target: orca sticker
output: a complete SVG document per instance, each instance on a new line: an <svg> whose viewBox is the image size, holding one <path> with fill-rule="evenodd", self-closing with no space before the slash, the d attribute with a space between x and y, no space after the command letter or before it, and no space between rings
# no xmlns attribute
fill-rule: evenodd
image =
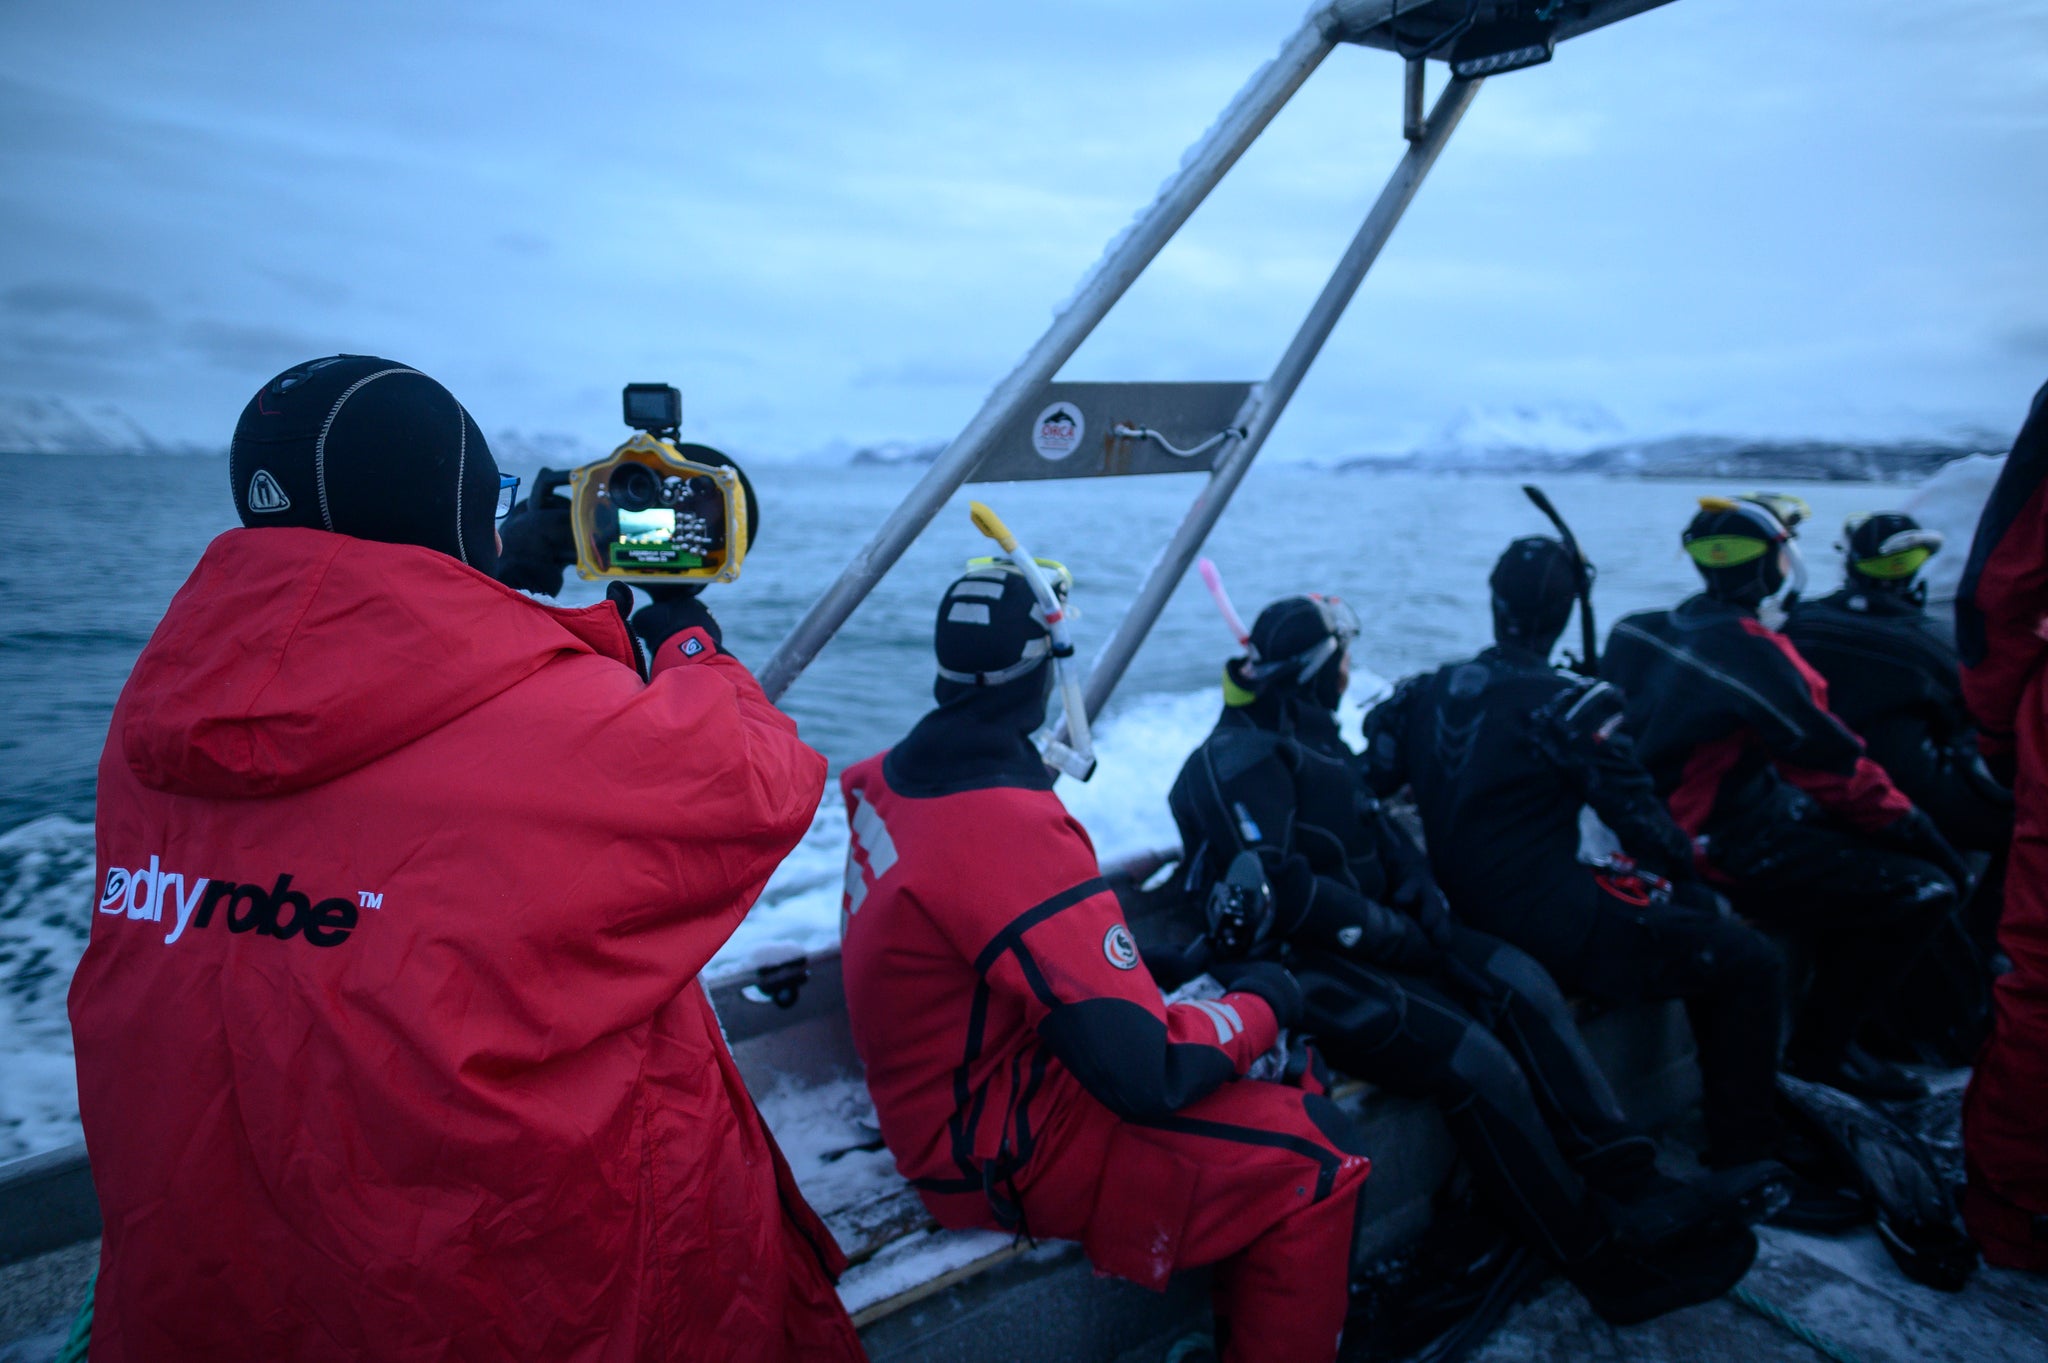
<svg viewBox="0 0 2048 1363"><path fill-rule="evenodd" d="M1041 457L1051 461L1064 460L1079 448L1085 432L1085 419L1079 408L1067 402L1056 402L1039 413L1032 426L1031 435L1033 448Z"/></svg>
<svg viewBox="0 0 2048 1363"><path fill-rule="evenodd" d="M1131 970L1139 963L1139 952L1126 926L1120 922L1110 927L1103 940L1104 955L1111 965L1120 970Z"/></svg>
<svg viewBox="0 0 2048 1363"><path fill-rule="evenodd" d="M246 500L251 511L257 513L279 513L289 509L291 504L276 479L267 469L257 469L250 480Z"/></svg>

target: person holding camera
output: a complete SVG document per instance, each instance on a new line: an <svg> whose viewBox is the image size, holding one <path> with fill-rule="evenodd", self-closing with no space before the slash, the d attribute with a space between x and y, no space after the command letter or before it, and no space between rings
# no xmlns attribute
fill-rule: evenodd
<svg viewBox="0 0 2048 1363"><path fill-rule="evenodd" d="M1436 1101L1490 1208L1524 1241L1557 1265L1605 1320L1624 1325L1719 1296L1743 1277L1757 1252L1747 1208L1764 1170L1684 1184L1657 1171L1655 1144L1629 1123L1551 978L1534 959L1507 943L1455 922L1420 850L1382 808L1335 723L1359 620L1341 599L1304 594L1267 605L1250 629L1248 653L1225 668L1225 708L1213 732L1185 763L1168 796L1185 853L1190 912L1244 902L1231 883L1263 879L1269 911L1252 923L1205 924L1211 943L1245 958L1284 961L1302 983L1305 1026L1334 1067L1359 1078Z"/></svg>
<svg viewBox="0 0 2048 1363"><path fill-rule="evenodd" d="M953 582L941 600L935 634L937 705L894 747L850 767L840 777L852 834L845 887L842 960L849 1017L884 1140L940 1225L1080 1241L1097 1270L1161 1290L1176 1270L1215 1264L1218 1331L1226 1360L1333 1360L1347 1309L1349 1247L1368 1162L1350 1123L1318 1089L1244 1079L1300 1013L1300 990L1284 969L1269 963L1226 974L1228 993L1198 1002L1163 1003L1082 826L1064 809L1031 736L1044 722L1055 669L1046 615L1020 571L992 562Z"/></svg>
<svg viewBox="0 0 2048 1363"><path fill-rule="evenodd" d="M240 416L228 466L241 527L212 542L140 656L117 705L98 777L99 910L70 994L81 1112L105 1226L90 1347L95 1362L243 1359L860 1360L864 1352L832 1285L844 1260L800 1194L740 1079L698 976L810 823L826 767L719 643L717 626L695 600L639 613L633 628L655 646L646 678L616 606L551 608L499 582L495 521L514 495L475 423L445 388L412 368L375 357L336 356L293 367L263 386Z"/></svg>

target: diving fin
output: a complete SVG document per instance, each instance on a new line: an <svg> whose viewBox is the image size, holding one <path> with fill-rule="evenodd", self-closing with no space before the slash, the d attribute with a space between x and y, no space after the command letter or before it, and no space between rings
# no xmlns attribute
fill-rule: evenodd
<svg viewBox="0 0 2048 1363"><path fill-rule="evenodd" d="M1901 1270L1912 1280L1946 1291L1960 1291L1977 1267L1979 1253L1964 1229L1951 1194L1929 1149L1915 1136L1871 1104L1827 1086L1780 1073L1777 1080L1779 1095L1791 1112L1857 1181L1875 1208L1878 1236Z"/></svg>

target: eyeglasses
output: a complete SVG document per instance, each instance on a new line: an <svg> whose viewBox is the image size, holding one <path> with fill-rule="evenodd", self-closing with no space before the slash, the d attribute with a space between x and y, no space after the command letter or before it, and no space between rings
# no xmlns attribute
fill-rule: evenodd
<svg viewBox="0 0 2048 1363"><path fill-rule="evenodd" d="M500 474L494 513L494 521L501 522L506 519L516 503L520 479L516 475Z"/></svg>

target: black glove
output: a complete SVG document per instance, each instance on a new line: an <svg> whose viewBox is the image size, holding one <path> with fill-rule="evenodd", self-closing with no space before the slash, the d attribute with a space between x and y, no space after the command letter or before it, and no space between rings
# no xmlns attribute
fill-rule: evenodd
<svg viewBox="0 0 2048 1363"><path fill-rule="evenodd" d="M532 495L516 504L498 530L504 546L495 568L498 580L517 589L554 596L560 590L563 571L577 561L569 501L555 492L570 476L557 470L543 469L538 474Z"/></svg>
<svg viewBox="0 0 2048 1363"><path fill-rule="evenodd" d="M1399 940L1373 962L1401 972L1421 974L1435 970L1445 958L1444 950L1431 941L1420 925L1411 920L1402 920L1406 929Z"/></svg>
<svg viewBox="0 0 2048 1363"><path fill-rule="evenodd" d="M1426 874L1415 874L1394 890L1393 903L1407 912L1433 946L1443 949L1450 940L1453 924L1447 900L1433 879Z"/></svg>
<svg viewBox="0 0 2048 1363"><path fill-rule="evenodd" d="M1994 737L1980 732L1977 738L1977 748L1986 769L1994 779L2009 792L2017 785L2017 743L2011 734L2002 734Z"/></svg>
<svg viewBox="0 0 2048 1363"><path fill-rule="evenodd" d="M1249 993L1268 1003L1281 1029L1292 1027L1300 1020L1305 1004L1301 985L1287 969L1272 961L1215 963L1210 970L1228 991Z"/></svg>
<svg viewBox="0 0 2048 1363"><path fill-rule="evenodd" d="M1960 892L1968 892L1973 879L1970 869L1922 810L1915 808L1882 830L1885 838L1901 850L1931 863L1948 875Z"/></svg>
<svg viewBox="0 0 2048 1363"><path fill-rule="evenodd" d="M1505 985L1470 965L1455 954L1446 953L1441 958L1438 973L1443 980L1450 983L1468 1005L1498 1005L1506 1002L1508 992Z"/></svg>
<svg viewBox="0 0 2048 1363"><path fill-rule="evenodd" d="M659 585L643 588L652 599L631 616L630 627L651 654L677 634L692 627L701 628L723 653L722 631L699 596L697 587Z"/></svg>

